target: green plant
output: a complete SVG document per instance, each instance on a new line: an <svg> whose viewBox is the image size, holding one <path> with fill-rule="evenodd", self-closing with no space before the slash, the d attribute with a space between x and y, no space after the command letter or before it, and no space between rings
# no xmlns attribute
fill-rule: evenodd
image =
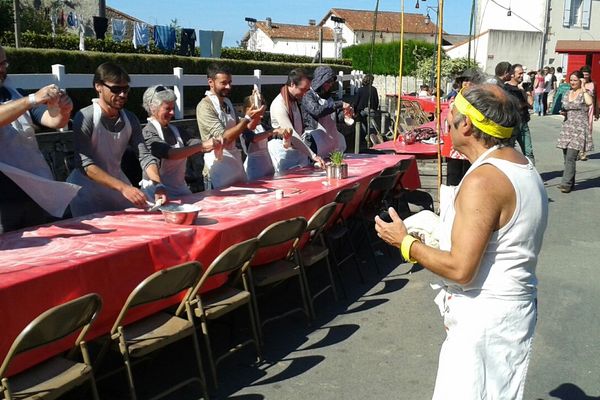
<svg viewBox="0 0 600 400"><path fill-rule="evenodd" d="M345 154L341 151L334 151L330 153L330 160L332 164L333 165L338 166L342 165L344 160Z"/></svg>

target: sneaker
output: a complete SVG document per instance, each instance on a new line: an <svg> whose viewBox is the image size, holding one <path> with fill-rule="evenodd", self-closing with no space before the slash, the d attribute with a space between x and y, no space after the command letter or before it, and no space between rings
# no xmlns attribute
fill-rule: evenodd
<svg viewBox="0 0 600 400"><path fill-rule="evenodd" d="M572 189L572 187L568 186L559 185L559 190L563 193L570 193Z"/></svg>

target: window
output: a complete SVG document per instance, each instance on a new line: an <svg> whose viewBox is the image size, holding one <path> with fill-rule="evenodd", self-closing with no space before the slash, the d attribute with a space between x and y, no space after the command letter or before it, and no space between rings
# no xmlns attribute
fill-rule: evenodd
<svg viewBox="0 0 600 400"><path fill-rule="evenodd" d="M592 0L564 0L563 23L563 27L580 27L586 29L590 29L591 4Z"/></svg>
<svg viewBox="0 0 600 400"><path fill-rule="evenodd" d="M582 24L582 22L583 0L572 0L571 11L571 25L573 26L580 27Z"/></svg>

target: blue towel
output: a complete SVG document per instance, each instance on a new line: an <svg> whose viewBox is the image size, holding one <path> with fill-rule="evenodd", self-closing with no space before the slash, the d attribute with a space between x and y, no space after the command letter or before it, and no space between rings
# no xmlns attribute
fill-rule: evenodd
<svg viewBox="0 0 600 400"><path fill-rule="evenodd" d="M127 24L126 20L118 19L112 19L112 38L115 42L119 42L123 41L124 38L126 33L126 24Z"/></svg>
<svg viewBox="0 0 600 400"><path fill-rule="evenodd" d="M149 47L150 40L149 39L149 34L148 25L144 23L135 22L133 42L134 48L143 47Z"/></svg>
<svg viewBox="0 0 600 400"><path fill-rule="evenodd" d="M222 31L212 31L212 54L211 56L215 58L219 58L221 57L221 53L222 41L224 32Z"/></svg>
<svg viewBox="0 0 600 400"><path fill-rule="evenodd" d="M165 50L174 50L176 41L176 33L174 28L169 26L154 26L154 40L156 47Z"/></svg>
<svg viewBox="0 0 600 400"><path fill-rule="evenodd" d="M199 37L200 53L200 57L212 57L212 31L199 30Z"/></svg>

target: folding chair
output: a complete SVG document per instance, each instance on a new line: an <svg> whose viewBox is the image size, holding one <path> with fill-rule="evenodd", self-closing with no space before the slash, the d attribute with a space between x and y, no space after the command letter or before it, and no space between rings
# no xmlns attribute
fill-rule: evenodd
<svg viewBox="0 0 600 400"><path fill-rule="evenodd" d="M4 400L18 399L55 399L88 380L89 380L94 400L99 400L92 367L84 338L88 330L101 308L101 297L96 294L89 294L52 308L44 312L27 325L25 329L19 334L12 344L0 368L1 388ZM14 357L20 354L49 344L73 334L80 330L71 353L79 346L84 362L75 362L61 356L55 357L10 378L6 376L10 364Z"/></svg>
<svg viewBox="0 0 600 400"><path fill-rule="evenodd" d="M338 192L334 200L336 204L341 205L338 209L336 213L331 219L331 225L325 232L325 239L330 251L330 255L333 261L336 272L341 283L344 296L347 297L346 289L345 289L341 275L340 267L349 260L354 259L355 265L361 282L365 282L360 266L360 262L351 237L351 230L343 214L345 209L355 196L360 184L357 183L350 188L344 189ZM339 259L336 250L336 243L343 244L347 244L343 258Z"/></svg>
<svg viewBox="0 0 600 400"><path fill-rule="evenodd" d="M387 208L387 198L389 193L395 186L401 172L397 171L386 175L381 175L376 177L371 180L365 192L358 209L357 217L364 231L368 248L374 261L377 272L381 273L375 253L374 245L386 243L379 238L371 239L374 228L374 217L381 211Z"/></svg>
<svg viewBox="0 0 600 400"><path fill-rule="evenodd" d="M297 248L301 237L306 229L307 223L303 217L297 217L272 224L264 229L258 236L259 249L267 249L290 242L286 256L279 260L266 264L248 267L249 280L252 291L257 324L259 331L259 336L262 341L262 327L268 323L299 311L304 312L310 321L311 316L309 305L309 289L305 286L306 279L304 270L298 256ZM297 277L299 282L303 306L288 311L261 321L256 293L256 288L263 288L277 285L293 277Z"/></svg>
<svg viewBox="0 0 600 400"><path fill-rule="evenodd" d="M165 312L159 312L139 321L125 325L123 322L131 309L170 298L192 288L197 282L201 272L201 265L197 262L190 262L157 271L142 281L130 294L118 316L110 332L112 340L116 342L123 357L126 369L131 399L137 398L132 369L132 359L137 359L186 337L192 336L194 348L199 370L199 378L192 378L178 384L156 396L152 399L160 398L194 381L200 381L204 397L208 400L208 395L201 358L199 344L193 320L193 313L187 293L182 302L185 309L187 318L171 315Z"/></svg>
<svg viewBox="0 0 600 400"><path fill-rule="evenodd" d="M329 222L337 207L337 203L333 202L322 207L314 213L307 223L306 232L309 236L309 241L299 251L300 260L304 269L308 273L305 267L311 267L324 259L329 277L329 284L311 296L309 300L310 310L315 317L314 304L315 299L331 288L336 302L338 297L336 288L329 259L329 250L323 237L323 231ZM306 286L308 289L310 286L307 279Z"/></svg>
<svg viewBox="0 0 600 400"><path fill-rule="evenodd" d="M214 386L218 388L218 383L216 367L223 359L250 343L254 343L260 361L262 357L254 311L252 307L251 294L247 277L246 271L258 247L258 240L254 238L231 246L218 256L205 271L200 280L189 295L190 303L194 310L195 316L200 319L204 339L207 350ZM252 332L252 338L231 348L215 360L212 351L208 329L208 321L217 319L244 305L247 305L249 314ZM206 293L200 294L201 289L205 286L209 278L219 274L229 274L227 282L218 288ZM177 316L184 311L185 306L182 302L176 313ZM241 276L243 283L243 288L237 287Z"/></svg>
<svg viewBox="0 0 600 400"><path fill-rule="evenodd" d="M416 190L409 190L405 189L402 183L402 178L410 166L413 161L410 159L405 159L400 161L397 165L387 168L382 171L381 175L388 175L395 172L400 172L395 186L389 195L389 200L402 219L422 210L427 210L434 211L433 206L433 199L430 194L424 191Z"/></svg>

